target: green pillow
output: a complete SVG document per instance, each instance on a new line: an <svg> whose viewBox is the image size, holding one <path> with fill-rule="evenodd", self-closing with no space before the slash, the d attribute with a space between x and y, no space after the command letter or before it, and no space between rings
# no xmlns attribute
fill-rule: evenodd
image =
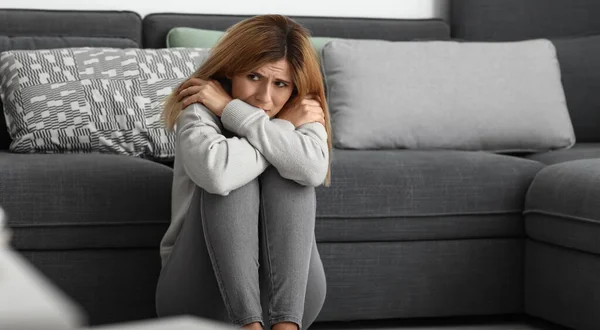
<svg viewBox="0 0 600 330"><path fill-rule="evenodd" d="M223 31L208 30L183 27L177 27L171 29L167 35L167 39L166 42L167 48L183 47L188 48L211 48L216 44L218 40L224 33Z"/></svg>
<svg viewBox="0 0 600 330"><path fill-rule="evenodd" d="M212 48L224 33L223 31L211 30L183 27L176 27L171 29L167 35L167 39L166 43L168 48L176 47L197 48ZM337 38L321 37L311 37L311 41L319 57L322 49L326 43Z"/></svg>

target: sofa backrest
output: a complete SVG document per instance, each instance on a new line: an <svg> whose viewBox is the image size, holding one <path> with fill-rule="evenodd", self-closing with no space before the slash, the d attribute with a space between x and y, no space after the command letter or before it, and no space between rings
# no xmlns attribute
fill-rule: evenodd
<svg viewBox="0 0 600 330"><path fill-rule="evenodd" d="M569 111L574 128L577 142L600 142L600 0L590 0L566 1L562 0L462 0L451 1L450 10L452 38L469 41L513 41L540 38L546 38L552 41L556 49L561 69L561 77Z"/></svg>
<svg viewBox="0 0 600 330"><path fill-rule="evenodd" d="M451 1L450 10L452 37L461 39L477 41L509 41L540 38L549 38L564 37L594 33L600 33L600 2L596 0L579 0L575 1L553 0L461 0L459 1Z"/></svg>
<svg viewBox="0 0 600 330"><path fill-rule="evenodd" d="M377 39L397 41L420 39L425 40L448 40L450 36L450 29L447 23L441 19L421 19L417 20L401 19L338 18L324 17L290 17L311 31L312 36L360 39ZM144 17L143 24L143 42L144 48L166 48L166 37L170 29L174 27L186 27L219 30L223 31L234 24L250 16L224 15L185 14L156 13Z"/></svg>
<svg viewBox="0 0 600 330"><path fill-rule="evenodd" d="M160 13L148 15L143 19L136 13L124 11L60 11L8 9L0 11L0 51L22 49L42 49L72 47L106 47L127 48L131 47L158 48L166 48L166 36L171 28L179 26L223 30L248 16L189 14L164 14ZM450 26L442 19L423 19L419 20L309 17L292 17L310 30L314 36L365 39L380 39L396 41L405 40L450 40ZM2 113L0 117L0 149L8 149L11 141L6 128L5 119ZM0 101L0 114L3 106Z"/></svg>
<svg viewBox="0 0 600 330"><path fill-rule="evenodd" d="M72 47L95 47L136 48L140 47L142 38L142 20L138 13L118 11L55 11L33 10L3 9L0 13L0 51L23 49L42 49ZM2 109L2 105L0 101L0 149L8 149L10 142L10 138L8 134Z"/></svg>

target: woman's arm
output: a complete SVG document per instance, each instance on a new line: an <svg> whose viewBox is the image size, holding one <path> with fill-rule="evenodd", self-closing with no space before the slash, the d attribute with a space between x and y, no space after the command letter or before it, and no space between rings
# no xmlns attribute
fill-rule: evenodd
<svg viewBox="0 0 600 330"><path fill-rule="evenodd" d="M262 109L256 108L236 98L227 104L222 114L221 121L225 128L246 138L267 160L271 164L276 167L281 176L307 186L318 186L324 182L327 172L329 163L329 154L327 142L327 134L323 125L319 123L310 123L303 125L296 129L292 123L282 119L269 119Z"/></svg>
<svg viewBox="0 0 600 330"><path fill-rule="evenodd" d="M194 103L184 109L177 121L177 134L178 161L182 163L184 170L193 182L210 193L222 195L228 195L230 191L234 190L250 182L262 173L270 164L260 152L244 137L237 137L227 138L221 134L222 131L218 117L200 103Z"/></svg>

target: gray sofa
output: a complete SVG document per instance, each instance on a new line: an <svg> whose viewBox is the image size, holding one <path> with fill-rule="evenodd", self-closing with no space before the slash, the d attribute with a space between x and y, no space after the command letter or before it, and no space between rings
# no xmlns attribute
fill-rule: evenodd
<svg viewBox="0 0 600 330"><path fill-rule="evenodd" d="M347 18L295 18L318 36L396 40L518 40L541 37L551 38L558 50L565 92L578 143L571 149L540 154L501 155L484 152L400 150L334 150L332 157L332 183L330 188L318 187L316 235L327 278L328 289L326 301L317 322L396 319L401 328L402 319L515 315L536 318L579 329L597 329L600 325L600 160L600 24L600 6L593 0L585 0L572 7L565 1L491 1L466 0L450 2L451 22L439 20L386 20ZM93 325L154 317L154 291L160 268L158 245L170 218L171 164L130 157L101 154L30 155L9 153L9 139L2 117L0 126L0 203L8 215L8 224L14 233L12 245L86 310ZM93 46L162 48L169 29L176 26L223 29L242 18L237 16L154 14L142 18L132 12L104 12L0 10L0 50Z"/></svg>

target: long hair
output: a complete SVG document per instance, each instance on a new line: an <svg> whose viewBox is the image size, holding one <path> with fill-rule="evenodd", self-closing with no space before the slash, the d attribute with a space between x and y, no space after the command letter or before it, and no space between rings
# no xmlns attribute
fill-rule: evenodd
<svg viewBox="0 0 600 330"><path fill-rule="evenodd" d="M230 27L214 46L205 62L193 73L192 77L207 80L215 79L222 82L229 76L248 73L266 64L286 59L291 67L295 89L288 102L297 102L309 95L318 96L325 116L325 127L328 137L328 151L330 155L327 174L324 185L329 187L331 175L331 159L332 143L330 117L325 96L324 84L320 69L319 59L311 43L309 31L288 17L280 15L262 15L246 19ZM168 129L173 130L177 119L182 111L181 103L177 101L176 88L166 99L164 109L163 118Z"/></svg>

